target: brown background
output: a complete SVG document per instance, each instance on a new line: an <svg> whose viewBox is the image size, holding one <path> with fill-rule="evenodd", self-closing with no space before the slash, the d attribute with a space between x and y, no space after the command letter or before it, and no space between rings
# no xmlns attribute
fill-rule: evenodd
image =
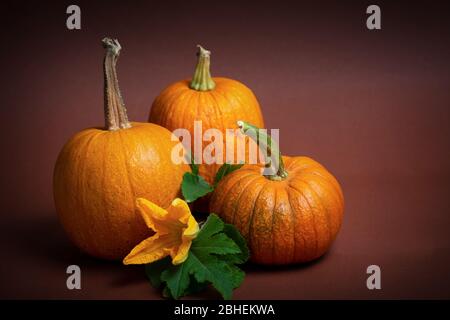
<svg viewBox="0 0 450 320"><path fill-rule="evenodd" d="M182 3L143 2L121 3L111 1L102 3L77 2L82 8L82 31L67 31L65 25L67 3L34 1L22 5L2 4L1 94L1 163L0 298L160 298L159 292L149 286L140 267L125 267L120 264L98 261L82 255L68 241L58 223L53 205L51 180L54 162L60 149L71 135L84 128L102 124L102 48L99 40L106 35L117 37L124 46L118 67L122 92L132 120L145 121L154 98L166 85L191 76L195 62L195 44L200 43L212 51L212 74L238 79L251 88L260 100L268 128L280 128L282 149L288 155L309 155L324 164L341 181L346 199L345 223L330 253L312 265L284 268L264 268L248 265L246 282L234 293L236 299L395 298L450 298L450 200L449 106L450 8L445 2L419 3L392 1L382 4L382 31L368 31L365 26L367 2L282 2L186 1ZM82 291L68 291L65 286L65 267L76 263L82 268ZM365 287L366 269L372 263L382 268L382 290L370 291ZM213 291L199 297L218 298Z"/></svg>

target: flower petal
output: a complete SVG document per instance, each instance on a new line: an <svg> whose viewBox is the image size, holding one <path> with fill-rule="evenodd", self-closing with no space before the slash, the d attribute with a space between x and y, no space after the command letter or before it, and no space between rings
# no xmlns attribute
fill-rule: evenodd
<svg viewBox="0 0 450 320"><path fill-rule="evenodd" d="M183 232L182 239L195 239L199 231L199 226L194 217L191 215L188 219L187 226L184 230Z"/></svg>
<svg viewBox="0 0 450 320"><path fill-rule="evenodd" d="M169 254L172 248L176 247L180 244L180 240L173 236L169 235L164 235L160 236L157 234L144 240L135 247L123 260L123 264L127 265L130 264L145 264L150 263L163 258Z"/></svg>
<svg viewBox="0 0 450 320"><path fill-rule="evenodd" d="M167 233L168 231L166 227L160 222L168 216L168 211L164 209L152 202L144 198L138 198L136 201L136 206L139 212L146 223L147 227L158 233Z"/></svg>
<svg viewBox="0 0 450 320"><path fill-rule="evenodd" d="M168 209L171 219L180 221L181 223L186 225L188 222L189 217L192 216L190 209L187 203L183 200L179 198L175 198L172 202L170 208Z"/></svg>
<svg viewBox="0 0 450 320"><path fill-rule="evenodd" d="M173 200L169 208L165 210L154 203L143 198L136 199L136 205L147 226L155 231L155 235L143 241L135 247L123 261L124 264L146 264L163 258L169 254L172 258L172 262L174 265L182 263L187 259L192 241L197 235L199 231L199 226L192 214L188 205L184 200L177 198Z"/></svg>
<svg viewBox="0 0 450 320"><path fill-rule="evenodd" d="M172 252L171 255L172 259L172 263L173 265L177 265L182 263L187 259L192 241L183 241L178 248L179 249L175 252Z"/></svg>

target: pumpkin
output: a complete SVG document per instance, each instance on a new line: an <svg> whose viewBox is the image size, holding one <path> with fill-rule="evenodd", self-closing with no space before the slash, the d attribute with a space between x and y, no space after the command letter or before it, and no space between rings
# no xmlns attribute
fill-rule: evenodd
<svg viewBox="0 0 450 320"><path fill-rule="evenodd" d="M199 45L198 61L192 80L184 80L172 84L162 91L154 101L149 116L149 122L155 123L165 127L172 131L181 128L189 130L191 137L191 151L194 155L194 121L201 121L203 132L211 128L220 130L223 135L234 139L235 135L227 135L226 129L237 129L236 122L240 119L262 127L264 126L263 118L258 101L252 91L242 83L231 79L220 77L211 77L210 70L210 52ZM227 154L230 150L230 145L227 146L224 138L223 151L223 158L211 164L206 164L204 159L199 159L196 163L201 162L199 169L199 174L204 177L207 182L212 183L218 169L227 159ZM203 141L202 150L208 145L209 141ZM248 145L246 145L246 158L245 162L248 162ZM236 147L233 152L236 160Z"/></svg>
<svg viewBox="0 0 450 320"><path fill-rule="evenodd" d="M251 252L251 260L256 263L271 265L284 265L311 261L321 256L328 250L335 239L341 226L344 208L344 200L342 191L338 182L326 168L309 157L281 157L277 144L266 136L268 143L268 154L277 155L279 163L277 172L265 175L261 173L261 166L255 165L246 165L224 177L217 186L210 200L210 211L215 213L222 217L225 222L234 224L247 241ZM238 123L246 135L249 130L259 130L244 122ZM259 131L260 138L264 133Z"/></svg>
<svg viewBox="0 0 450 320"><path fill-rule="evenodd" d="M121 47L117 40L105 38L103 42L106 52L104 60L105 92L105 128L89 128L74 135L64 146L57 159L54 171L54 197L56 209L63 227L73 242L83 251L93 256L106 259L122 259L138 243L148 236L148 230L145 223L135 209L135 198L143 197L163 207L167 207L179 193L183 174L190 169L185 164L176 165L171 162L171 150L176 144L171 138L171 132L156 124L129 122L118 85L116 70L116 63Z"/></svg>

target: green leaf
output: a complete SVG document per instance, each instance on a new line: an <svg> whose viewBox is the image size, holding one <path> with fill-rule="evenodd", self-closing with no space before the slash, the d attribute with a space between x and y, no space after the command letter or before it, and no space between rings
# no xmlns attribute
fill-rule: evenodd
<svg viewBox="0 0 450 320"><path fill-rule="evenodd" d="M232 172L239 169L243 166L243 163L239 164L234 164L224 163L219 169L216 174L214 181L214 185L217 185L223 177Z"/></svg>
<svg viewBox="0 0 450 320"><path fill-rule="evenodd" d="M161 280L166 282L168 288L171 296L177 299L184 295L189 286L190 282L190 278L189 271L191 262L188 255L188 259L180 265L173 265L168 268L162 272L161 276Z"/></svg>
<svg viewBox="0 0 450 320"><path fill-rule="evenodd" d="M206 182L201 176L187 172L183 175L183 179L181 187L182 193L184 198L188 203L192 202L201 197L213 191L213 187Z"/></svg>
<svg viewBox="0 0 450 320"><path fill-rule="evenodd" d="M164 298L173 299L175 298L172 296L170 291L168 287L166 285L163 290L162 294Z"/></svg>
<svg viewBox="0 0 450 320"><path fill-rule="evenodd" d="M170 257L167 257L149 264L145 265L145 272L149 280L153 287L158 288L160 287L162 283L160 277L161 277L161 273L171 265L171 261Z"/></svg>
<svg viewBox="0 0 450 320"><path fill-rule="evenodd" d="M226 235L235 242L238 247L239 247L241 252L239 254L229 255L225 256L224 258L232 260L234 263L239 264L245 263L249 258L250 257L250 253L245 240L241 234L239 232L234 225L230 224L225 224L223 230Z"/></svg>
<svg viewBox="0 0 450 320"><path fill-rule="evenodd" d="M244 261L248 254L248 250L242 244L243 239L234 227L224 224L222 220L215 214L211 214L201 229L198 235L193 241L187 258L185 262L179 265L168 264L165 269L160 275L160 281L166 283L165 296L177 299L185 295L197 292L204 289L207 284L211 284L226 300L232 298L232 291L240 286L246 274L235 265ZM241 246L247 251L242 251Z"/></svg>
<svg viewBox="0 0 450 320"><path fill-rule="evenodd" d="M238 288L242 283L245 277L245 272L236 266L228 263L229 271L229 272L231 275L231 283L233 288Z"/></svg>
<svg viewBox="0 0 450 320"><path fill-rule="evenodd" d="M200 243L206 241L212 236L222 231L223 231L225 223L215 214L210 214L204 224L203 224L199 233L195 239L195 243Z"/></svg>
<svg viewBox="0 0 450 320"><path fill-rule="evenodd" d="M191 156L193 155L190 152L189 156L190 160L190 164L191 170L194 175L198 175L199 171L199 165L195 163L195 158Z"/></svg>
<svg viewBox="0 0 450 320"><path fill-rule="evenodd" d="M203 291L207 288L208 284L209 283L200 283L196 280L194 276L191 275L190 277L190 281L189 285L184 294L184 296L195 294Z"/></svg>
<svg viewBox="0 0 450 320"><path fill-rule="evenodd" d="M161 281L165 281L167 285L165 288L166 290L166 296L177 299L184 296L197 293L202 291L207 287L207 283L203 282L199 282L192 274L193 267L192 265L193 261L190 252L188 258L184 263L176 266L172 265L166 270L161 274Z"/></svg>
<svg viewBox="0 0 450 320"><path fill-rule="evenodd" d="M232 291L235 287L235 284L239 282L239 279L235 279L236 273L229 267L228 263L214 256L203 253L191 252L190 255L190 267L196 279L199 283L208 282L222 295L224 299L231 299Z"/></svg>
<svg viewBox="0 0 450 320"><path fill-rule="evenodd" d="M220 233L212 236L208 241L204 241L196 244L192 249L197 253L204 253L221 255L232 254L241 254L241 251L238 245L231 239L224 234Z"/></svg>
<svg viewBox="0 0 450 320"><path fill-rule="evenodd" d="M242 253L239 246L230 238L224 233L221 233L224 229L225 224L223 222L218 216L214 214L210 214L206 222L197 237L194 241L191 250L195 250L197 252L204 252L212 254L216 254L220 255L227 254L240 254Z"/></svg>

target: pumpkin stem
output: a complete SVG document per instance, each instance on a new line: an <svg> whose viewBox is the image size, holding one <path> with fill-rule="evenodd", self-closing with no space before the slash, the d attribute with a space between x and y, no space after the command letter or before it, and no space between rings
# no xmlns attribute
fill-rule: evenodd
<svg viewBox="0 0 450 320"><path fill-rule="evenodd" d="M104 49L106 49L105 54L103 68L104 66L104 102L105 124L106 129L111 131L121 129L130 128L131 124L128 120L126 109L120 92L116 70L116 63L118 59L121 47L117 39L105 38L102 41Z"/></svg>
<svg viewBox="0 0 450 320"><path fill-rule="evenodd" d="M263 130L255 126L250 124L243 121L237 121L237 124L240 129L242 133L248 136L255 141L260 149L269 159L267 162L266 167L270 170L269 174L262 174L269 179L277 181L284 180L288 176L288 172L286 171L280 150L278 144L268 135L266 130ZM277 170L275 174L273 174L274 168ZM268 153L264 153L265 150Z"/></svg>
<svg viewBox="0 0 450 320"><path fill-rule="evenodd" d="M213 90L216 85L211 76L210 71L210 58L211 52L205 49L202 46L198 45L199 50L197 54L198 60L194 75L192 79L190 84L190 88L199 91L206 91Z"/></svg>

